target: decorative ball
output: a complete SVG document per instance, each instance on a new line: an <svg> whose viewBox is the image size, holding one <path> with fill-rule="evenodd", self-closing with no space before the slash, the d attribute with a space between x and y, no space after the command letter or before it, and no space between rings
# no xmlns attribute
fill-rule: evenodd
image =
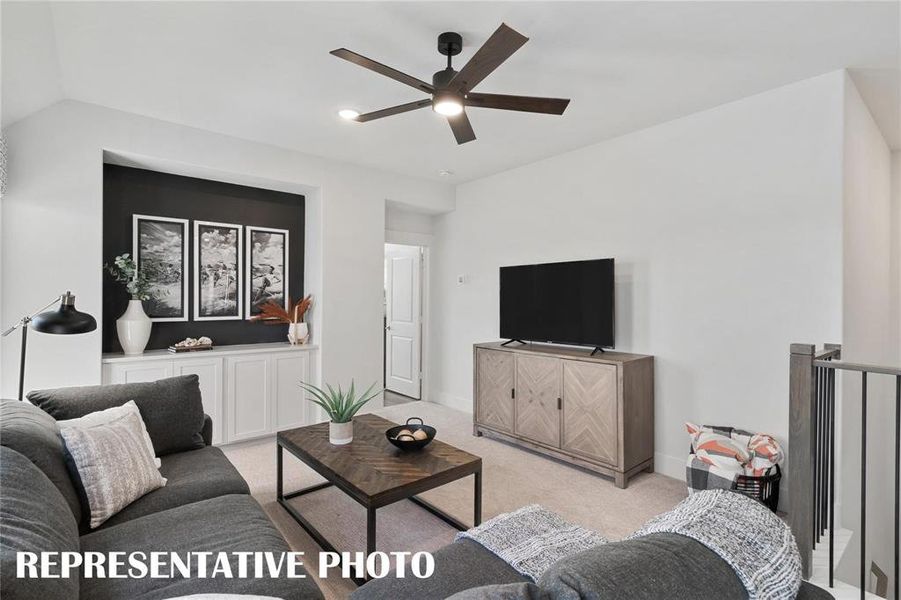
<svg viewBox="0 0 901 600"><path fill-rule="evenodd" d="M415 440L424 440L428 438L428 434L423 430L420 429L413 432L413 436Z"/></svg>
<svg viewBox="0 0 901 600"><path fill-rule="evenodd" d="M403 438L403 436L412 436L413 434L412 430L407 429L403 429L397 434L396 438Z"/></svg>

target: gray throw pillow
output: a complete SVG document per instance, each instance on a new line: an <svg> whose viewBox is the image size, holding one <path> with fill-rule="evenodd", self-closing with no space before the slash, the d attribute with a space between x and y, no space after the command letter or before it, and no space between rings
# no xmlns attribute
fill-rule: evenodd
<svg viewBox="0 0 901 600"><path fill-rule="evenodd" d="M166 480L160 475L153 458L143 439L143 425L138 415L129 413L105 425L82 428L77 426L63 428L60 432L65 444L66 450L70 455L82 487L89 512L89 526L93 530L125 507L144 495L166 484Z"/></svg>
<svg viewBox="0 0 901 600"><path fill-rule="evenodd" d="M57 420L68 420L82 417L90 413L122 405L133 399L139 409L157 456L202 448L205 446L202 435L204 416L198 376L186 375L152 382L74 387L32 391L28 395L29 400Z"/></svg>
<svg viewBox="0 0 901 600"><path fill-rule="evenodd" d="M0 576L3 600L77 600L79 596L79 571L75 569L71 578L36 578L16 579L17 552L79 552L79 541L77 524L62 495L41 470L23 455L7 447L0 447Z"/></svg>
<svg viewBox="0 0 901 600"><path fill-rule="evenodd" d="M695 600L703 598L716 598L720 600L747 600L747 593L741 581L729 565L705 546L690 538L676 534L660 533L625 541L609 543L562 559L550 567L537 583L556 600L627 598L631 600Z"/></svg>
<svg viewBox="0 0 901 600"><path fill-rule="evenodd" d="M61 493L77 523L81 521L81 506L78 495L65 463L63 446L56 421L48 414L27 402L2 398L0 402L0 444L23 455L42 471Z"/></svg>

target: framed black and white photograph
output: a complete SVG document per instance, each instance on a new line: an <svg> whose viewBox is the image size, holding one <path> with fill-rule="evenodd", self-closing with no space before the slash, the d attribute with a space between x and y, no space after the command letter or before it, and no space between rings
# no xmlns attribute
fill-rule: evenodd
<svg viewBox="0 0 901 600"><path fill-rule="evenodd" d="M188 220L168 217L134 214L132 218L133 246L133 256L137 264L138 269L146 274L150 280L152 297L143 303L146 314L155 322L188 321L188 281L187 277L188 237Z"/></svg>
<svg viewBox="0 0 901 600"><path fill-rule="evenodd" d="M242 225L201 221L194 221L194 321L243 319L242 263L243 262Z"/></svg>
<svg viewBox="0 0 901 600"><path fill-rule="evenodd" d="M248 318L259 314L261 305L272 301L287 308L288 272L288 256L289 230L247 226L247 245L248 251L245 307Z"/></svg>

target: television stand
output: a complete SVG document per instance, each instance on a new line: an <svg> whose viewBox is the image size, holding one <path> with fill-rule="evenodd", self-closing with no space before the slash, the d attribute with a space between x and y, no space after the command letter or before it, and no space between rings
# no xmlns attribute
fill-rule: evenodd
<svg viewBox="0 0 901 600"><path fill-rule="evenodd" d="M592 351L590 355L590 356L594 356L598 353L605 353L605 351L600 347L595 347Z"/></svg>
<svg viewBox="0 0 901 600"><path fill-rule="evenodd" d="M515 342L519 342L517 343L524 345L528 345L526 344L528 343L518 339L511 339L499 344L502 346L507 346L512 343Z"/></svg>

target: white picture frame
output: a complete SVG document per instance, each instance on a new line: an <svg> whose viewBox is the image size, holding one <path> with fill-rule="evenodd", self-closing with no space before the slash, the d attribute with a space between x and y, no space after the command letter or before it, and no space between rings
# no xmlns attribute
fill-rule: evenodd
<svg viewBox="0 0 901 600"><path fill-rule="evenodd" d="M269 234L267 242L273 238L281 236L282 241L280 245L281 265L275 264L268 265L278 277L281 288L282 303L287 311L289 307L289 252L290 230L255 226L246 226L246 249L245 297L244 301L245 313L245 318L249 319L259 313L253 310L258 303L272 299L271 297L258 299L258 294L265 292L261 285L254 284L262 277L266 285L272 280L258 273L262 261L257 257L257 253L262 252L257 246L264 240L256 239L256 234ZM274 244L276 250L280 249L277 240ZM277 273L280 265L282 273Z"/></svg>
<svg viewBox="0 0 901 600"><path fill-rule="evenodd" d="M162 313L159 299L144 301L144 309L152 322L184 322L189 320L189 275L188 270L189 262L189 221L185 219L143 214L132 214L132 255L138 269L141 270L148 243L154 241L159 253L165 253L167 244L170 253L177 248L180 250L179 264L180 270L180 289L177 297L181 300L180 314L172 315L154 316ZM171 237L175 230L169 225L177 225L180 232L181 240L174 243L166 238ZM165 260L164 256L161 261L167 263L167 269L172 269L171 265L174 260ZM156 282L155 288L163 287L162 283ZM156 224L155 232L150 226ZM158 272L164 267L158 267ZM148 240L151 235L154 239Z"/></svg>
<svg viewBox="0 0 901 600"><path fill-rule="evenodd" d="M243 319L244 282L243 255L243 226L239 224L194 220L194 280L194 321L210 321L239 320ZM210 239L211 234L221 236L224 232L233 233L234 243L229 237L227 246L221 241L214 244ZM209 253L215 253L222 259L215 264L205 261L205 255ZM211 308L214 303L222 304L222 309ZM233 260L229 253L231 247L235 250ZM229 289L234 281L234 291Z"/></svg>

